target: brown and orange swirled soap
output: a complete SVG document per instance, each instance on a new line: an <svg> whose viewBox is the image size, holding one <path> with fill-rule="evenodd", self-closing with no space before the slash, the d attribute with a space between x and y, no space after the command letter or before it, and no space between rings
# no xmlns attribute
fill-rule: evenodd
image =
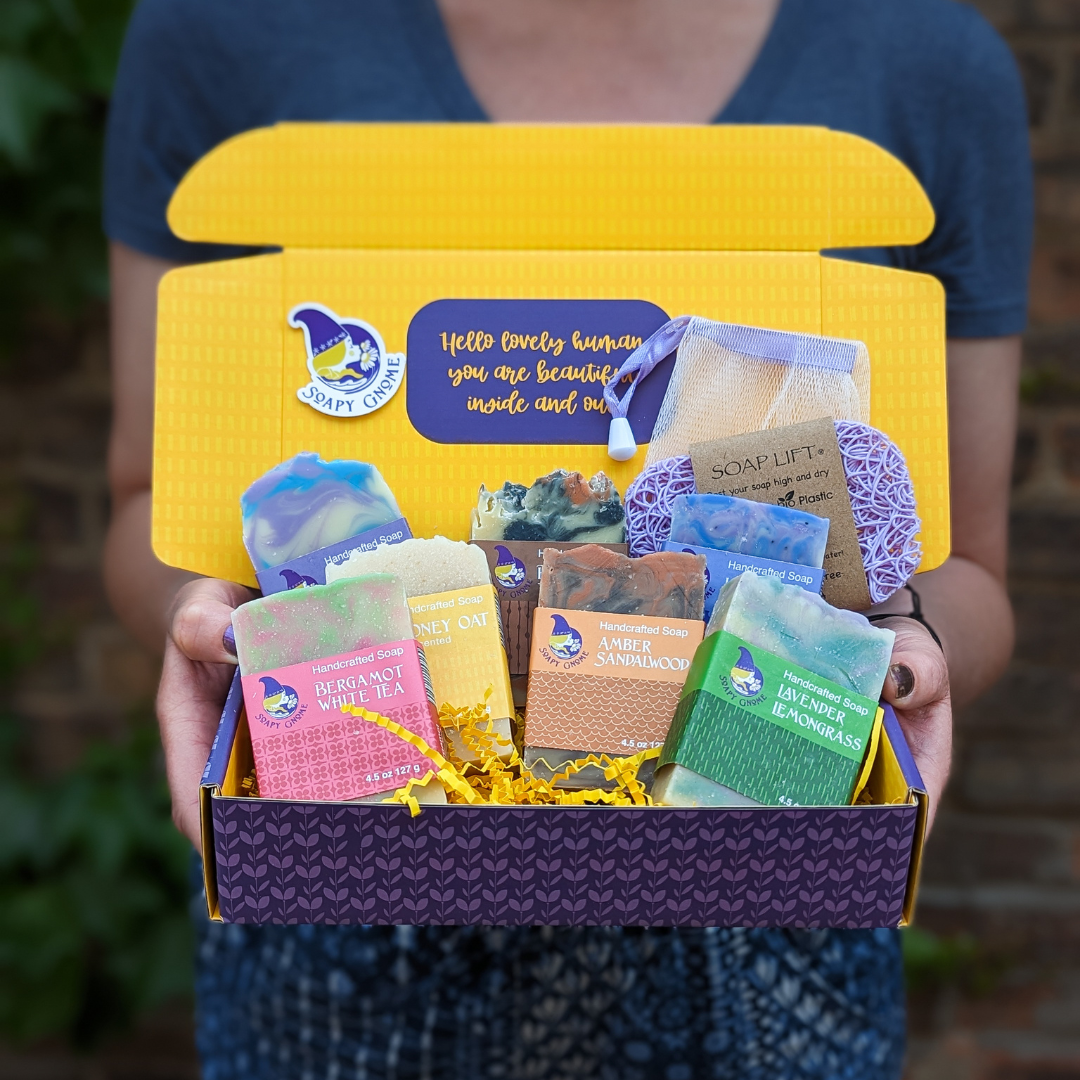
<svg viewBox="0 0 1080 1080"><path fill-rule="evenodd" d="M544 550L539 603L534 615L523 759L536 775L556 774L565 763L589 753L631 754L663 744L686 674L704 629L705 558L695 554L663 552L632 559L593 544L564 551ZM575 784L595 784L599 778L583 772L572 779Z"/></svg>
<svg viewBox="0 0 1080 1080"><path fill-rule="evenodd" d="M704 614L705 556L679 552L658 552L632 558L596 545L584 545L565 551L545 549L539 596L540 606L617 614L634 614L665 618L701 620Z"/></svg>

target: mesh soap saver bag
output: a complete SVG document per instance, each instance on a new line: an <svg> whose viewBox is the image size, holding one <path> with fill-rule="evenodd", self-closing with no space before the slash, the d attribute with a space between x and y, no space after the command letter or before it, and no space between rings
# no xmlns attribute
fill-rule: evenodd
<svg viewBox="0 0 1080 1080"><path fill-rule="evenodd" d="M629 356L604 390L612 418L609 452L619 460L627 460L637 449L625 414L637 385L662 359L677 347L676 361L652 434L645 464L689 453L690 444L827 417L870 423L870 364L868 350L861 342L716 322L698 317L682 316L666 324ZM636 375L621 400L614 391L626 375Z"/></svg>

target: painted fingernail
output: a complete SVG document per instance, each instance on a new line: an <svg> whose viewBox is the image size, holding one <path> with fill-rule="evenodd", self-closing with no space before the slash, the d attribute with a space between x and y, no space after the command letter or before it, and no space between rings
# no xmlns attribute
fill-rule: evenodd
<svg viewBox="0 0 1080 1080"><path fill-rule="evenodd" d="M225 630L222 637L222 643L225 650L235 657L237 652L233 627L231 623Z"/></svg>
<svg viewBox="0 0 1080 1080"><path fill-rule="evenodd" d="M896 699L902 699L910 695L914 688L915 681L913 672L908 666L900 664L890 666L890 671L896 686Z"/></svg>

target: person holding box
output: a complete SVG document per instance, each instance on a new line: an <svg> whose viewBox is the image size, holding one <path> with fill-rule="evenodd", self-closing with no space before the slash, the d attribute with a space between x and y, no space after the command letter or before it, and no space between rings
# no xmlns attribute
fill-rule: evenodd
<svg viewBox="0 0 1080 1080"><path fill-rule="evenodd" d="M1007 501L1031 232L1031 178L1023 100L1016 69L1003 43L972 9L948 0L435 0L307 0L251 1L143 0L132 19L117 82L107 146L105 228L111 242L114 415L109 464L113 511L104 566L110 597L123 622L148 647L165 652L158 709L177 826L199 847L198 784L236 660L222 639L233 609L253 595L239 584L197 578L157 562L149 541L156 288L172 266L248 252L180 241L168 229L164 212L175 185L197 159L231 134L283 120L401 120L819 124L865 136L905 161L930 195L938 221L930 238L915 247L848 251L846 256L935 274L947 292L953 553L944 566L918 578L923 625L904 590L883 606L898 637L886 686L937 809L948 776L953 704L971 701L999 675L1012 649L1012 617L1005 589ZM205 1076L529 1077L897 1077L903 1062L904 1016L898 937L895 931L219 926L199 926L198 1040Z"/></svg>

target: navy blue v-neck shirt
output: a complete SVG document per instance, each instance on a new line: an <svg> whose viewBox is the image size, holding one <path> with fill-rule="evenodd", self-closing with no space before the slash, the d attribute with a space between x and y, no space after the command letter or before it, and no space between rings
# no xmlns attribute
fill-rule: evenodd
<svg viewBox="0 0 1080 1080"><path fill-rule="evenodd" d="M738 1077L752 1080L897 1080L904 1054L904 1006L898 935L893 931L489 927L219 926L200 919L197 959L197 1036L205 1080L339 1077L456 1080L481 1076L586 1077L650 1080ZM784 0L755 63L717 122L821 125L866 136L911 167L931 198L938 220L932 236L915 247L847 252L852 257L934 274L945 284L950 335L989 338L1023 330L1032 219L1031 171L1023 97L1014 62L1003 43L974 10L950 0ZM108 132L104 217L107 235L145 253L184 262L240 254L242 249L185 243L170 234L164 213L175 186L195 161L232 134L284 120L482 121L487 118L461 73L434 0L141 0L123 51Z"/></svg>
<svg viewBox="0 0 1080 1080"><path fill-rule="evenodd" d="M917 246L853 251L848 256L933 274L946 286L949 335L966 337L1001 336L1023 330L1032 226L1031 168L1023 93L1015 64L1004 43L975 10L954 0L782 0L772 29L742 84L716 120L723 123L820 125L864 136L895 154L913 170L931 199L938 220L932 236ZM487 118L459 68L434 0L143 0L133 16L122 56L110 119L106 159L104 225L109 237L149 254L187 262L241 253L236 248L185 243L169 232L164 213L176 184L195 161L220 142L238 132L284 120L482 121Z"/></svg>

